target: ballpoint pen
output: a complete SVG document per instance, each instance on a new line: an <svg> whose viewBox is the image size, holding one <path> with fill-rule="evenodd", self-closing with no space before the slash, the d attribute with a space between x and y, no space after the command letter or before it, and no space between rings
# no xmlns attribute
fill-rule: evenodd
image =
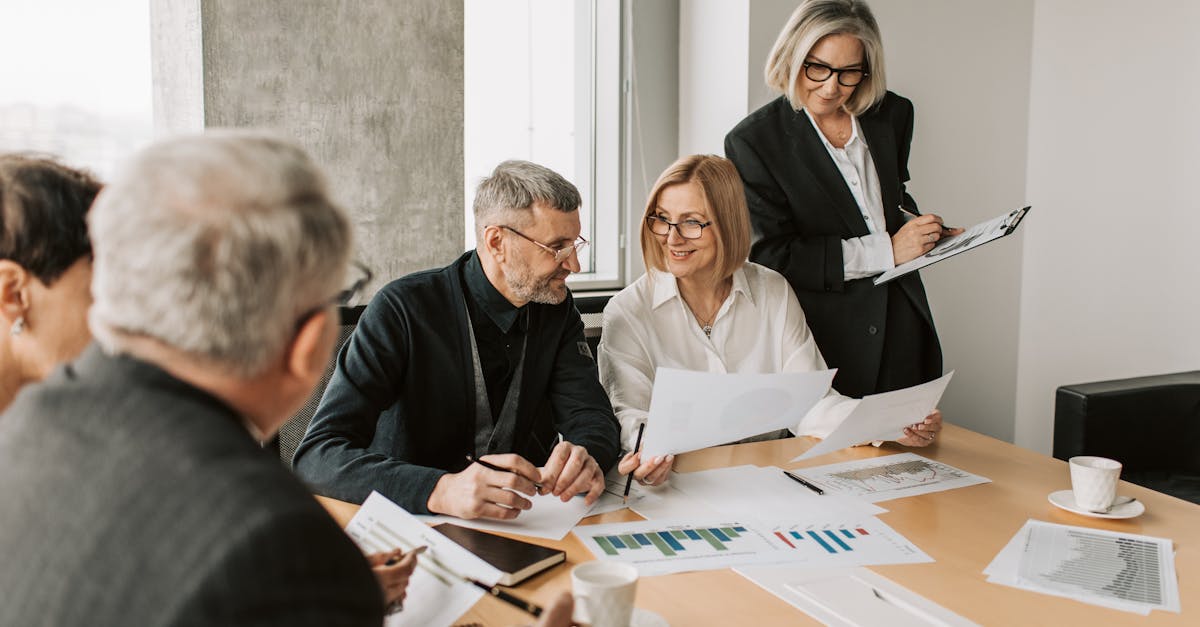
<svg viewBox="0 0 1200 627"><path fill-rule="evenodd" d="M921 217L920 215L906 208L902 205L898 206L898 207L901 212L907 215L909 219L914 218ZM944 231L949 231L953 230L952 227L948 227L943 224L942 223L941 228Z"/></svg>
<svg viewBox="0 0 1200 627"><path fill-rule="evenodd" d="M475 463L492 470L500 472L504 472L514 474L518 474L513 470L501 467L486 461L477 458L472 455L466 455L466 460L471 463ZM533 484L538 491L541 491L543 486L539 483L535 482Z"/></svg>
<svg viewBox="0 0 1200 627"><path fill-rule="evenodd" d="M627 504L627 502L633 479L634 472L632 469L627 477L627 482L624 490L623 499L623 503ZM642 422L639 426L638 433L635 444L634 451L637 451L640 447L646 423Z"/></svg>
<svg viewBox="0 0 1200 627"><path fill-rule="evenodd" d="M813 484L801 477L786 470L782 472L789 478L797 482L813 491L819 495L824 495L824 490Z"/></svg>

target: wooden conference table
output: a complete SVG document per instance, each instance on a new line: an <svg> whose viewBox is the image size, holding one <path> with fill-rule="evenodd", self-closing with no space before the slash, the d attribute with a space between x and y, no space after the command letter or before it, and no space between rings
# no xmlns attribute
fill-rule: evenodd
<svg viewBox="0 0 1200 627"><path fill-rule="evenodd" d="M1135 625L1142 626L1200 624L1200 506L1121 481L1118 494L1135 496L1147 506L1143 516L1126 520L1095 519L1060 510L1047 501L1048 493L1069 487L1068 464L953 425L946 425L936 445L923 449L906 449L895 445L855 447L796 464L789 461L814 444L814 439L800 438L718 447L677 456L676 468L682 472L748 464L789 468L819 465L885 455L908 450L991 479L993 483L882 502L889 512L879 517L935 559L933 563L870 567L876 572L981 625ZM1182 614L1155 611L1143 616L986 582L982 571L1029 518L1050 522L1170 538L1175 545ZM635 605L656 612L675 627L699 625L791 625L820 623L728 569L641 578ZM515 588L516 593L545 606L570 585L569 568L594 558L572 533L561 541L532 540L567 550L567 562L535 577ZM491 597L485 597L458 622L507 627L531 623L530 617ZM358 506L317 497L344 527ZM628 509L586 518L581 524L642 520Z"/></svg>

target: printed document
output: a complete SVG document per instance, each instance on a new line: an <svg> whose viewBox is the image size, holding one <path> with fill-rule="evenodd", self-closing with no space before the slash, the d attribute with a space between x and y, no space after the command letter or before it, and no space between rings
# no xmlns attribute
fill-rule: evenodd
<svg viewBox="0 0 1200 627"><path fill-rule="evenodd" d="M831 494L839 494L857 497L870 503L946 490L991 482L987 478L973 474L910 452L886 456L791 470L792 474L797 474Z"/></svg>
<svg viewBox="0 0 1200 627"><path fill-rule="evenodd" d="M807 413L829 390L835 371L757 374L711 373L680 370L660 367L656 373L642 449L642 458L687 452L728 443L767 432L796 427Z"/></svg>
<svg viewBox="0 0 1200 627"><path fill-rule="evenodd" d="M903 427L921 422L937 405L954 373L953 371L935 380L900 390L865 396L850 414L836 429L817 444L791 461L798 461L874 440L893 440L903 437Z"/></svg>

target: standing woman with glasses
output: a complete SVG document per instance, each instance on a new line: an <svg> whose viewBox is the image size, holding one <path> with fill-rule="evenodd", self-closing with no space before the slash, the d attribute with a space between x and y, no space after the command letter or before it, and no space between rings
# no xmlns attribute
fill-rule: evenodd
<svg viewBox="0 0 1200 627"><path fill-rule="evenodd" d="M622 446L629 452L618 464L621 474L634 473L634 478L646 485L662 484L672 467L673 456L642 460L634 448L639 425L647 420L655 373L658 366L721 373L764 373L818 371L827 367L805 321L805 316L785 278L774 271L746 260L750 247L750 226L741 182L731 161L714 155L694 155L679 159L658 178L647 203L641 230L641 244L647 273L611 299L605 310L598 360L601 378L621 425ZM791 431L796 434L823 437L833 430L854 408L854 401L831 390ZM942 425L937 410L923 423L906 428L902 444L924 446ZM789 437L787 429L753 436L748 441Z"/></svg>
<svg viewBox="0 0 1200 627"><path fill-rule="evenodd" d="M942 374L942 353L923 285L917 272L877 287L871 278L929 251L941 237L962 232L944 227L941 217L921 214L905 188L914 116L912 102L886 90L884 59L879 28L868 6L860 0L805 0L793 13L768 56L765 72L767 84L784 95L746 117L725 137L725 150L742 178L755 238L749 258L782 273L795 291L816 341L830 366L839 369L833 385L852 397L893 390L932 380Z"/></svg>

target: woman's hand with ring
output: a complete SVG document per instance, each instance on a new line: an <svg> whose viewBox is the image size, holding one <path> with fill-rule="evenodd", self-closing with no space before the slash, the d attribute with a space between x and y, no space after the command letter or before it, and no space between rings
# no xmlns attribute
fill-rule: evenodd
<svg viewBox="0 0 1200 627"><path fill-rule="evenodd" d="M674 456L670 455L653 457L643 462L640 456L640 452L632 452L625 455L619 463L618 468L619 472L625 475L633 473L633 477L639 484L647 486L655 486L660 485L666 481L673 465Z"/></svg>

